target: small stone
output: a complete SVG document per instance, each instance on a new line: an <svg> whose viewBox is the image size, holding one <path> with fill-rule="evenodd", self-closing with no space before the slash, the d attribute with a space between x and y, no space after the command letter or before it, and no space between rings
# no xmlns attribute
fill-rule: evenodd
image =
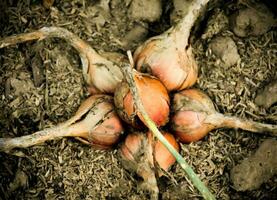
<svg viewBox="0 0 277 200"><path fill-rule="evenodd" d="M258 93L255 99L255 103L260 106L267 108L272 107L270 106L277 102L277 79L267 85L260 91Z"/></svg>
<svg viewBox="0 0 277 200"><path fill-rule="evenodd" d="M9 184L9 188L10 192L12 192L21 187L25 188L28 184L28 177L25 172L21 170L17 170L14 180Z"/></svg>
<svg viewBox="0 0 277 200"><path fill-rule="evenodd" d="M255 36L261 35L265 33L271 29L272 27L276 27L277 23L277 19L274 16L274 15L269 8L262 4L257 4L255 6L239 10L230 17L230 25L231 29L236 35L240 37Z"/></svg>
<svg viewBox="0 0 277 200"><path fill-rule="evenodd" d="M122 40L122 45L127 51L127 49L131 49L137 47L139 44L140 43L145 40L148 33L147 24L143 25L137 24L139 25L135 25L125 36Z"/></svg>
<svg viewBox="0 0 277 200"><path fill-rule="evenodd" d="M225 67L229 67L235 64L240 60L240 56L238 53L237 47L234 41L229 37L223 37L219 36L221 37L217 37L210 42L209 47L212 51L223 63Z"/></svg>
<svg viewBox="0 0 277 200"><path fill-rule="evenodd" d="M230 174L230 178L233 183L234 188L238 191L254 190L259 188L262 184L266 182L277 173L277 162L276 158L277 148L277 140L273 139L268 139L264 141L253 155L241 161L241 163L233 167Z"/></svg>
<svg viewBox="0 0 277 200"><path fill-rule="evenodd" d="M133 20L142 21L153 22L159 19L162 13L162 7L161 0L133 0L130 6L129 11L129 15Z"/></svg>

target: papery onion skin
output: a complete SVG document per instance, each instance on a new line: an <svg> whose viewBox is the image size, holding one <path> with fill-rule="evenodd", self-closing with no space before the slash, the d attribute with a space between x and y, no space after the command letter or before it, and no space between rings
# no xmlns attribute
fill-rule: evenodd
<svg viewBox="0 0 277 200"><path fill-rule="evenodd" d="M199 140L206 136L210 131L214 129L214 126L209 124L205 124L204 121L206 115L204 114L191 111L180 111L174 115L172 119L172 124L173 122L172 128L178 137L181 142L186 143L194 142Z"/></svg>
<svg viewBox="0 0 277 200"><path fill-rule="evenodd" d="M187 11L183 18L175 25L160 35L150 38L135 51L134 58L136 68L141 72L147 71L160 79L166 87L168 91L178 91L190 87L196 82L198 74L198 69L197 64L194 58L189 40L192 27L194 26L196 20L199 16L203 7L208 3L208 1L196 0L190 3Z"/></svg>
<svg viewBox="0 0 277 200"><path fill-rule="evenodd" d="M215 128L215 125L211 124L205 123L205 119L206 119L208 115L216 113L213 103L208 96L199 90L195 89L189 89L178 92L174 95L173 104L173 115L171 119L171 127L174 132L178 137L181 142L186 143L194 142L199 140L206 136L209 132Z"/></svg>
<svg viewBox="0 0 277 200"><path fill-rule="evenodd" d="M25 148L39 144L40 144L46 141L58 139L65 137L74 137L86 144L91 144L91 146L100 149L105 149L110 148L116 144L119 140L121 134L124 130L120 120L115 111L115 108L113 104L113 97L106 95L95 95L90 97L83 101L76 113L68 120L56 126L42 130L36 132L32 134L19 137L11 138L0 138L0 151L9 151L15 148Z"/></svg>
<svg viewBox="0 0 277 200"><path fill-rule="evenodd" d="M134 156L140 149L142 144L143 138L143 134L135 133L131 133L133 134L128 134L128 135L125 140L125 141L121 147L121 153L126 160L135 160L135 156Z"/></svg>
<svg viewBox="0 0 277 200"><path fill-rule="evenodd" d="M153 188L157 188L154 167L153 155L152 142L152 138L151 138L147 135L141 132L133 132L135 133L128 134L119 151L121 157L121 161L123 165L124 168L132 172L134 172L144 179L145 185L147 185L148 190L153 190Z"/></svg>
<svg viewBox="0 0 277 200"><path fill-rule="evenodd" d="M104 120L102 124L97 127L92 131L89 134L89 140L92 146L97 146L102 149L108 149L112 147L117 144L123 132L123 127L119 118L115 112L113 110L113 113L109 114L108 118Z"/></svg>
<svg viewBox="0 0 277 200"><path fill-rule="evenodd" d="M138 132L128 134L125 140L120 149L121 156L125 161L127 169L131 169L136 172L138 166L138 162L148 162L154 166L153 161L153 156L154 154L154 159L163 170L167 171L176 161L175 157L171 154L163 144L159 140L154 141L153 134L150 132L144 133ZM162 132L167 141L179 152L179 145L173 135L167 132ZM154 152L149 156L145 158L148 160L141 159L145 154L145 151ZM143 177L141 173L140 175ZM162 173L159 174L162 175Z"/></svg>
<svg viewBox="0 0 277 200"><path fill-rule="evenodd" d="M163 126L168 122L169 118L169 104L170 100L166 89L160 81L154 77L149 75L136 72L134 75L134 79L138 90L138 94L147 113L151 119L155 122L157 126ZM116 90L114 96L115 104L117 108L119 116L125 121L135 127L140 127L141 123L139 121L135 116L138 116L142 123L144 120L140 113L137 114L134 105L133 98L128 85L126 82L122 82L120 86Z"/></svg>
<svg viewBox="0 0 277 200"><path fill-rule="evenodd" d="M143 189L151 192L155 197L154 199L157 199L156 196L159 190L157 184L156 175L157 165L160 165L161 169L168 170L169 168L175 161L170 153L159 142L154 140L152 132L142 133L144 132L135 132L128 134L119 151L123 167L128 170L135 173L140 176L143 180L141 187ZM174 148L179 151L179 147L172 134L166 133L165 134L166 139L172 144ZM158 175L161 177L162 173L160 169Z"/></svg>
<svg viewBox="0 0 277 200"><path fill-rule="evenodd" d="M154 157L156 161L163 170L168 171L169 169L176 161L175 157L171 154L163 144L158 140L157 140L155 144L154 151ZM164 132L163 135L170 144L179 152L180 150L179 144L177 142L174 136L171 134L167 132Z"/></svg>
<svg viewBox="0 0 277 200"><path fill-rule="evenodd" d="M121 71L118 63L124 62L126 61L126 57L118 53L100 52L96 52L87 42L83 40L73 33L64 28L60 27L53 27L44 27L36 31L16 35L7 37L0 40L0 48L7 46L16 44L32 40L42 40L48 38L58 38L63 39L69 43L73 47L78 51L82 64L82 68L83 76L88 88L88 90L91 94L108 93L113 93L118 84L120 83L123 78L123 75Z"/></svg>
<svg viewBox="0 0 277 200"><path fill-rule="evenodd" d="M123 56L121 54L109 53L98 54L95 52L94 54L90 54L90 61L93 63L90 63L87 72L84 72L83 74L85 78L87 85L88 91L92 94L99 94L104 93L109 94L113 94L117 86L119 85L123 78L123 75L117 63L125 61Z"/></svg>
<svg viewBox="0 0 277 200"><path fill-rule="evenodd" d="M135 51L134 56L135 65L137 70L143 72L147 72L157 77L166 87L168 91L179 91L189 87L193 85L197 81L198 73L198 67L193 55L191 47L190 46L187 50L185 46L181 46L178 42L173 36L169 36L165 32L165 34L151 38L142 45Z"/></svg>
<svg viewBox="0 0 277 200"><path fill-rule="evenodd" d="M105 95L95 95L90 97L91 101L90 103L94 105L89 112L83 121L80 122L84 130L83 133L78 135L80 137L86 140L94 147L98 149L108 149L112 147L117 144L124 130L124 128L120 119L115 110L112 97ZM104 100L101 102L96 102L102 99ZM102 114L99 114L101 110Z"/></svg>
<svg viewBox="0 0 277 200"><path fill-rule="evenodd" d="M272 124L268 124L257 122L250 120L240 118L233 116L228 116L220 113L216 111L212 101L205 93L199 90L195 89L188 89L175 94L174 97L172 109L171 125L172 129L176 134L179 138L181 142L187 143L197 141L199 140L209 133L211 130L219 128L229 128L240 129L252 132L259 133L268 134L272 136L277 136L277 125Z"/></svg>

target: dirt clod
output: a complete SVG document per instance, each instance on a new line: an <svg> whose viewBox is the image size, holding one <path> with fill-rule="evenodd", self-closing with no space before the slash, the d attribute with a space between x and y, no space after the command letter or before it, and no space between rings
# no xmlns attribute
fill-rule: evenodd
<svg viewBox="0 0 277 200"><path fill-rule="evenodd" d="M133 0L130 6L129 11L130 18L134 20L140 21L144 21L153 22L159 19L162 13L162 7L161 0Z"/></svg>
<svg viewBox="0 0 277 200"><path fill-rule="evenodd" d="M21 170L17 170L17 172L16 172L14 180L9 184L9 192L12 192L21 187L27 187L28 181L28 177L25 172Z"/></svg>
<svg viewBox="0 0 277 200"><path fill-rule="evenodd" d="M178 23L176 22L179 20L187 13L188 9L187 9L190 5L193 2L191 1L175 0L173 0L173 5L174 9L171 13L170 18L172 24Z"/></svg>
<svg viewBox="0 0 277 200"><path fill-rule="evenodd" d="M277 102L277 80L273 80L270 84L266 85L257 95L255 99L255 103L260 106L262 106L266 108L268 108L272 105Z"/></svg>
<svg viewBox="0 0 277 200"><path fill-rule="evenodd" d="M213 53L223 62L224 66L229 67L237 63L240 59L240 57L238 53L237 47L234 41L229 37L217 37L213 39L209 45Z"/></svg>
<svg viewBox="0 0 277 200"><path fill-rule="evenodd" d="M231 171L231 178L234 185L235 189L239 191L252 190L259 188L261 184L267 181L274 175L277 173L277 162L276 158L277 152L277 140L273 139L269 139L264 141L255 153L255 154L243 160L240 164L235 166Z"/></svg>
<svg viewBox="0 0 277 200"><path fill-rule="evenodd" d="M233 14L230 19L230 23L232 31L239 37L256 36L266 33L269 30L277 25L277 20L272 11L263 4L255 4L255 6L242 9Z"/></svg>
<svg viewBox="0 0 277 200"><path fill-rule="evenodd" d="M148 25L146 24L137 24L128 32L122 40L122 44L123 48L127 50L136 48L138 45L140 43L145 40L148 33Z"/></svg>

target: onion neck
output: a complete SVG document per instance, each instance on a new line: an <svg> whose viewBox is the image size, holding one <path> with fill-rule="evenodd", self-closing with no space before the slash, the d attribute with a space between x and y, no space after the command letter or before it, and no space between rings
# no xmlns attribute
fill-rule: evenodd
<svg viewBox="0 0 277 200"><path fill-rule="evenodd" d="M63 39L76 49L81 59L83 71L83 75L86 81L90 80L89 79L88 75L89 71L95 65L91 64L100 57L101 57L89 44L71 32L63 28L57 27L45 27L36 32L42 33L43 37L39 39L46 38L46 37L59 38Z"/></svg>
<svg viewBox="0 0 277 200"><path fill-rule="evenodd" d="M273 136L277 136L277 125L267 124L256 122L249 120L243 119L236 117L230 116L226 116L222 114L218 113L208 116L207 119L204 121L207 123L215 124L216 128L224 128L222 127L231 128L240 129L252 132L265 134L266 133Z"/></svg>
<svg viewBox="0 0 277 200"><path fill-rule="evenodd" d="M199 16L201 12L201 8L205 6L209 1L210 0L192 0L190 4L187 8L187 11L184 16L171 31L171 36L178 40L178 44L180 44L183 48L187 47L190 34L191 30L194 25L195 22Z"/></svg>
<svg viewBox="0 0 277 200"><path fill-rule="evenodd" d="M0 151L9 151L15 148L25 148L39 144L43 143L46 141L52 140L59 139L63 137L80 136L83 132L84 131L80 128L82 124L76 123L78 124L74 125L68 127L60 126L49 128L36 132L32 134L19 137L11 138L0 138Z"/></svg>
<svg viewBox="0 0 277 200"><path fill-rule="evenodd" d="M76 35L66 29L58 27L44 27L39 30L44 36L44 38L49 37L55 38L53 37L64 39L80 53L83 54L88 54L88 52L91 52L95 54L96 52L89 44L80 38Z"/></svg>

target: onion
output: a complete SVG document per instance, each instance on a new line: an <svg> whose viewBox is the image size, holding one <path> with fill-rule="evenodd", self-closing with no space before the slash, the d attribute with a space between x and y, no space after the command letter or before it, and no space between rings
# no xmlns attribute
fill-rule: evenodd
<svg viewBox="0 0 277 200"><path fill-rule="evenodd" d="M166 89L162 83L159 80L152 76L134 71L134 79L138 90L138 94L147 113L151 119L155 122L157 126L161 126L165 125L168 121L169 115L169 97ZM114 99L118 112L119 116L125 121L135 127L140 127L141 121L144 123L143 117L137 111L135 108L133 98L129 87L126 81L123 81L115 91L114 95ZM141 120L139 122L138 118Z"/></svg>
<svg viewBox="0 0 277 200"><path fill-rule="evenodd" d="M105 93L109 93L112 94L118 86L122 80L123 79L123 75L119 67L118 63L123 62L125 61L125 57L122 55L118 53L112 53L106 52L101 54L97 54L95 51L92 53L87 55L88 60L89 62L88 69L83 68L83 75L87 84L88 89L91 94ZM83 62L83 66L85 66L84 64Z"/></svg>
<svg viewBox="0 0 277 200"><path fill-rule="evenodd" d="M141 46L136 50L134 55L134 59L136 63L136 69L142 72L147 72L159 78L166 87L168 91L177 90L181 90L188 87L192 86L196 82L198 74L198 68L193 56L192 51L190 46L186 51L184 46L179 43L174 37L165 32L165 34L152 38L148 40Z"/></svg>
<svg viewBox="0 0 277 200"><path fill-rule="evenodd" d="M63 28L57 27L45 27L38 30L29 33L25 33L7 37L0 40L0 48L32 40L41 40L50 37L60 38L65 40L78 51L81 59L82 65L83 75L87 85L88 89L91 94L102 93L113 93L115 89L122 80L123 76L118 64L117 63L124 61L124 56L120 54L116 53L103 53L99 54L86 42L78 37L78 36Z"/></svg>
<svg viewBox="0 0 277 200"><path fill-rule="evenodd" d="M124 142L121 147L119 152L121 159L122 164L125 169L131 172L134 172L144 180L141 184L141 189L151 192L151 199L157 199L159 191L155 174L154 167L152 140L151 135L138 132L128 134Z"/></svg>
<svg viewBox="0 0 277 200"><path fill-rule="evenodd" d="M145 134L138 132L134 132L136 133L129 134L126 138L124 143L121 147L121 151L122 157L126 160L130 160L135 162L135 161L139 159L137 157L141 156L143 154L143 150L147 150L147 151L154 152L154 157L155 161L159 164L159 167L166 171L176 162L176 159L172 155L160 141L158 140L154 142L154 150L155 151L151 150L153 141L151 132L148 132L145 136ZM163 132L163 135L174 148L178 151L179 151L179 146L176 140L173 135L167 132ZM153 160L151 155L147 160L153 165ZM143 145L146 145L148 147L145 149L143 148ZM147 144L143 143L147 142Z"/></svg>
<svg viewBox="0 0 277 200"><path fill-rule="evenodd" d="M14 148L24 148L45 142L45 141L57 139L63 137L75 137L83 142L99 149L106 149L110 148L117 143L123 131L123 127L119 118L116 114L114 107L112 103L113 101L112 97L105 95L94 95L85 100L81 105L74 116L67 121L55 127L42 130L32 134L15 138L0 138L0 151L8 151Z"/></svg>
<svg viewBox="0 0 277 200"><path fill-rule="evenodd" d="M259 133L266 132L276 136L277 134L277 125L264 124L247 120L242 119L235 117L231 117L221 114L216 111L212 101L206 94L199 90L195 89L187 89L175 94L173 101L173 115L171 119L172 129L176 134L179 138L181 142L187 143L197 141L207 135L211 130L224 127L231 128L238 128L249 131Z"/></svg>
<svg viewBox="0 0 277 200"><path fill-rule="evenodd" d="M198 68L193 55L191 47L189 44L189 38L191 29L200 12L201 7L209 1L207 0L194 0L191 4L187 9L187 14L178 24L162 34L158 36L153 37L149 39L135 51L134 60L136 64L136 68L140 71L150 73L159 78L166 87L168 91L177 90L181 90L188 87L192 86L196 82L198 74Z"/></svg>
<svg viewBox="0 0 277 200"><path fill-rule="evenodd" d="M172 155L163 145L160 141L154 141L151 131L146 134L140 132L130 133L126 138L119 151L122 159L123 167L128 170L137 173L144 180L143 184L143 188L154 193L158 192L158 189L155 174L155 169L161 168L166 171L175 163L176 159ZM174 148L179 152L179 146L173 135L167 132L164 132L163 135ZM161 176L163 172L159 171L159 176ZM158 163L159 167L155 164Z"/></svg>
<svg viewBox="0 0 277 200"><path fill-rule="evenodd" d="M169 169L176 161L175 157L173 156L161 142L162 141L157 140L155 144L154 151L154 156L155 160L164 171L168 171ZM180 151L179 146L174 136L171 134L167 132L164 132L163 135L166 139L178 152ZM161 172L160 175L162 174Z"/></svg>

